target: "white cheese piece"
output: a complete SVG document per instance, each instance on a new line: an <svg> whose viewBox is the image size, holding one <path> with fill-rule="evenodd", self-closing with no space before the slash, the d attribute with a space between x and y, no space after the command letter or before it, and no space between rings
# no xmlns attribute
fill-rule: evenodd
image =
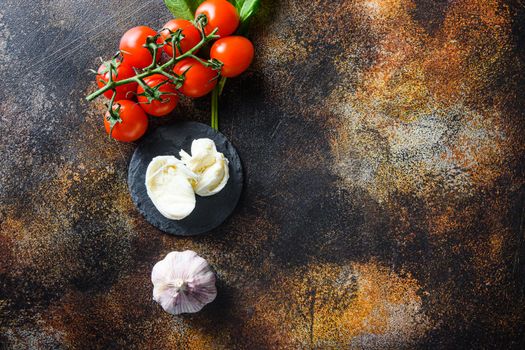
<svg viewBox="0 0 525 350"><path fill-rule="evenodd" d="M210 166L204 169L200 175L199 179L195 184L194 189L197 194L201 196L210 196L215 194L222 190L225 186L229 178L229 172L228 161L221 152L217 152L215 156L215 162Z"/></svg>
<svg viewBox="0 0 525 350"><path fill-rule="evenodd" d="M182 160L188 168L197 173L212 165L215 161L215 154L219 152L217 152L215 144L213 140L206 138L201 138L193 141L191 147L191 156L183 150L180 151L179 154Z"/></svg>
<svg viewBox="0 0 525 350"><path fill-rule="evenodd" d="M146 184L147 192L153 203L162 215L169 219L176 220L180 220L188 216L194 210L196 201L192 183L198 179L197 175L190 170L179 160L173 156L159 156L152 159L146 171Z"/></svg>
<svg viewBox="0 0 525 350"><path fill-rule="evenodd" d="M182 149L179 153L182 160L189 169L198 175L197 181L193 182L193 187L196 193L200 196L211 196L221 191L225 186L229 178L229 163L222 153L217 151L213 140L206 138L202 138L193 141L191 148L191 156Z"/></svg>

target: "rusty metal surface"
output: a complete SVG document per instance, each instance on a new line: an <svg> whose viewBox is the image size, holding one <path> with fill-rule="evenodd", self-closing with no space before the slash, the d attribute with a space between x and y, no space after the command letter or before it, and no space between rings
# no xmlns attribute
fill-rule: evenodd
<svg viewBox="0 0 525 350"><path fill-rule="evenodd" d="M221 227L200 238L175 238L148 225L133 206L126 187L127 164L134 146L109 142L102 128L100 103L89 104L82 98L95 87L86 69L96 67L96 57L113 54L121 34L130 26L144 24L159 27L170 17L160 1L3 1L0 10L0 164L0 347L19 349L103 348L244 349L524 348L524 168L525 102L524 5L522 1L475 0L465 1L381 0L331 1L264 1L264 9L251 33L258 55L249 73L229 82L220 103L221 129L238 148L246 171L245 191L235 215ZM219 298L198 314L172 318L151 300L150 268L170 250L193 249L208 260L218 272ZM209 101L184 101L174 114L173 119L208 121Z"/></svg>

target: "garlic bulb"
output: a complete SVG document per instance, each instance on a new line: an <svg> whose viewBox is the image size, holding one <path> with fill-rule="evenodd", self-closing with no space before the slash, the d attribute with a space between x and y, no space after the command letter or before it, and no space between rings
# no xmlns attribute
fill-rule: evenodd
<svg viewBox="0 0 525 350"><path fill-rule="evenodd" d="M196 202L194 190L190 181L195 181L198 177L179 160L173 156L159 156L152 159L146 171L146 186L147 192L153 203L162 215L169 219L178 220L182 219L189 215L195 207Z"/></svg>
<svg viewBox="0 0 525 350"><path fill-rule="evenodd" d="M198 176L198 180L193 183L194 192L200 196L210 196L216 194L224 188L229 178L229 173L228 160L222 153L217 151L213 140L206 138L202 138L193 141L191 147L191 156L182 149L179 153L181 159L186 166Z"/></svg>
<svg viewBox="0 0 525 350"><path fill-rule="evenodd" d="M216 279L214 273L211 269L206 260L196 254L194 251L187 250L182 252L171 252L162 260L156 263L152 270L151 279L154 286L153 291L153 299L162 306L165 311L171 314L176 315L183 313L192 313L200 311L205 305L213 301L217 294L215 283Z"/></svg>

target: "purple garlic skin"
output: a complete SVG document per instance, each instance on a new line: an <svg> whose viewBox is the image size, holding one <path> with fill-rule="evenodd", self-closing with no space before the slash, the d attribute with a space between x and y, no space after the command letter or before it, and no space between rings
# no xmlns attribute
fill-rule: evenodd
<svg viewBox="0 0 525 350"><path fill-rule="evenodd" d="M193 251L188 250L181 252L169 252L164 259L156 263L152 271L151 278L153 285L153 299L162 306L165 311L171 314L176 315L183 313L194 313L199 311L207 304L213 301L217 294L216 283L216 277L206 260L199 256Z"/></svg>

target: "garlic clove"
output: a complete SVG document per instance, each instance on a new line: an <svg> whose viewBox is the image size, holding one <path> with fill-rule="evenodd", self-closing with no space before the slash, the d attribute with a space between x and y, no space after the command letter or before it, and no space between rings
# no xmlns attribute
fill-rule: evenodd
<svg viewBox="0 0 525 350"><path fill-rule="evenodd" d="M205 305L215 299L217 292L215 284L216 279L214 273L211 269L206 260L199 256L194 252L189 250L182 252L171 252L162 260L156 263L152 271L151 279L154 286L153 291L153 299L162 306L165 311L175 315L183 313L192 313L200 311Z"/></svg>
<svg viewBox="0 0 525 350"><path fill-rule="evenodd" d="M186 217L192 212L195 207L196 201L194 192L191 181L198 179L198 176L186 167L183 162L172 156L159 156L152 159L146 171L146 186L147 192L153 203L160 213L167 218L175 220L180 220Z"/></svg>

